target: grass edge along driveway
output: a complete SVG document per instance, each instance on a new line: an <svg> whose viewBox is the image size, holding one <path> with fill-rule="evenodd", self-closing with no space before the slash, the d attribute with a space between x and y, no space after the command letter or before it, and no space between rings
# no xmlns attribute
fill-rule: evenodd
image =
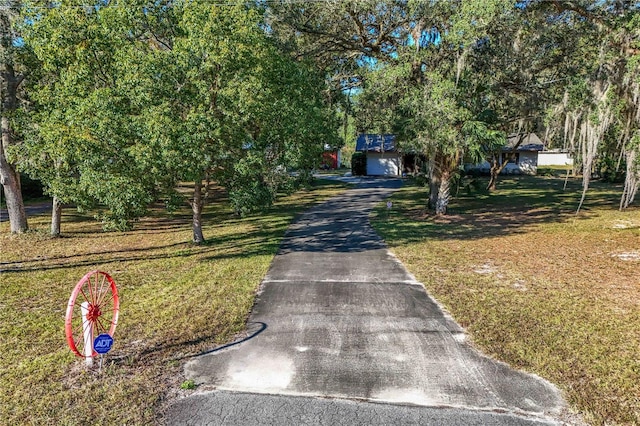
<svg viewBox="0 0 640 426"><path fill-rule="evenodd" d="M625 212L617 211L620 187L595 182L587 196L587 205L578 216L575 211L580 194L580 182L573 179L563 191L564 179L550 177L514 177L501 181L499 190L492 194L472 191L470 187L463 187L451 205L448 217L432 217L424 209L426 194L424 190L408 185L392 197L393 209L389 215L383 203L372 215L372 223L396 255L407 267L468 331L475 345L488 354L513 366L542 376L560 387L571 405L589 424L640 424L640 210L637 206Z"/></svg>

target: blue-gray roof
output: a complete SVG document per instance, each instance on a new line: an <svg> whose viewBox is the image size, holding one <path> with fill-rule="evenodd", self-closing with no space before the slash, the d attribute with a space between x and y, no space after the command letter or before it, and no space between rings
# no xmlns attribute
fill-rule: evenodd
<svg viewBox="0 0 640 426"><path fill-rule="evenodd" d="M517 151L529 151L533 152L542 151L544 148L544 144L535 133L529 133L531 134L525 135L520 145L518 146ZM503 151L511 151L520 139L521 134L510 134L507 139L507 143L503 149Z"/></svg>
<svg viewBox="0 0 640 426"><path fill-rule="evenodd" d="M396 151L395 135L389 134L360 134L357 139L356 144L356 151L373 152L389 152Z"/></svg>

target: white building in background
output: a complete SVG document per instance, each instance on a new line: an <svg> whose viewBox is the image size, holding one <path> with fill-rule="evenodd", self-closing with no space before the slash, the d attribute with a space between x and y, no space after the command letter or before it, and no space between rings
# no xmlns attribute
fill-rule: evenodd
<svg viewBox="0 0 640 426"><path fill-rule="evenodd" d="M536 174L538 167L573 165L573 160L569 153L556 150L545 151L543 143L535 133L529 133L517 148L515 154L513 152L514 147L518 143L520 136L516 134L509 136L506 144L503 148L500 160L500 164L508 163L502 172L504 174ZM484 173L489 173L491 165L486 161L482 163L474 165L466 165L466 170L479 170Z"/></svg>
<svg viewBox="0 0 640 426"><path fill-rule="evenodd" d="M559 150L551 150L549 151L542 151L538 152L538 166L573 166L573 159L569 152L563 152Z"/></svg>
<svg viewBox="0 0 640 426"><path fill-rule="evenodd" d="M356 151L364 152L366 155L366 174L369 176L397 176L401 175L402 167L402 156L397 148L395 135L387 134L360 134L357 139L356 144Z"/></svg>

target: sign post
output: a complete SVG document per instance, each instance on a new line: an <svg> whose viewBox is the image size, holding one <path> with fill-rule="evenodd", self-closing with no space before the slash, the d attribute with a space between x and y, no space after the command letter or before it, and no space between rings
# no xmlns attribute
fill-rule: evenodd
<svg viewBox="0 0 640 426"><path fill-rule="evenodd" d="M89 313L89 302L86 301L81 303L81 313L83 328L83 335L84 349L83 354L85 358L85 365L90 369L93 365L93 360L92 356L93 352L92 344L93 330L93 324L89 321L87 321L87 317Z"/></svg>
<svg viewBox="0 0 640 426"><path fill-rule="evenodd" d="M93 343L93 350L99 354L100 354L99 370L101 371L103 361L103 357L111 348L113 344L113 338L108 334L104 333L97 336Z"/></svg>

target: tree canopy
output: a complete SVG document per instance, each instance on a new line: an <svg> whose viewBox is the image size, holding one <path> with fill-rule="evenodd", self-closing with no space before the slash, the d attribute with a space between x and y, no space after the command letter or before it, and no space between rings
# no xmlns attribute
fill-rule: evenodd
<svg viewBox="0 0 640 426"><path fill-rule="evenodd" d="M182 197L175 190L178 181L195 182L187 199L193 210L194 241L204 241L199 225L211 182L225 188L238 215L272 203L278 192L293 185L288 170L297 169L301 179L307 179L325 145L340 146L339 119L347 130L353 113L358 131L396 133L401 148L429 158L430 207L444 215L450 198L450 183L460 175L462 162L486 160L491 163L491 190L504 163L499 161L508 135L541 132L547 145L554 144L574 152L577 170L583 175L584 198L593 174L625 180L619 208L631 206L640 186L640 6L635 2L606 1L504 0L426 1L410 0L294 2L275 0L267 2L131 1L112 0L91 3L75 0L55 1L4 2L0 9L2 32L2 143L0 171L13 233L28 228L20 194L19 171L41 179L55 203L67 202L95 211L107 227L126 228L154 202L161 199L172 205ZM355 87L357 104L354 108L349 97Z"/></svg>
<svg viewBox="0 0 640 426"><path fill-rule="evenodd" d="M431 207L444 214L449 196L448 184L463 158L476 159L480 156L494 162L489 188L494 188L499 169L497 161L507 134L537 131L558 141L564 133L564 147L570 146L583 173L586 191L596 155L603 161L614 151L618 170L626 158L627 167L625 192L621 206L628 206L637 190L638 165L634 146L638 130L637 115L638 48L639 44L638 4L633 2L602 1L582 2L532 0L516 2L497 1L434 1L327 2L304 5L276 2L273 7L275 31L302 55L310 55L339 65L334 72L341 82L358 82L362 88L358 115L361 129L366 131L395 132L404 148L426 154L430 159Z"/></svg>
<svg viewBox="0 0 640 426"><path fill-rule="evenodd" d="M42 77L31 85L35 102L25 143L21 145L23 168L44 181L48 192L63 202L72 202L81 207L107 206L100 217L108 227L127 228L159 196L171 201L180 199L174 189L179 181L196 182L188 201L193 209L194 242L204 241L199 224L210 181L227 188L234 209L241 214L271 204L281 187L291 184L287 169L311 170L324 145L336 138L336 127L322 97L325 80L307 64L282 53L264 30L262 10L239 3L222 5L194 2L164 4L114 1L86 9L73 2L33 9L25 29L25 43L34 50L43 70Z"/></svg>

